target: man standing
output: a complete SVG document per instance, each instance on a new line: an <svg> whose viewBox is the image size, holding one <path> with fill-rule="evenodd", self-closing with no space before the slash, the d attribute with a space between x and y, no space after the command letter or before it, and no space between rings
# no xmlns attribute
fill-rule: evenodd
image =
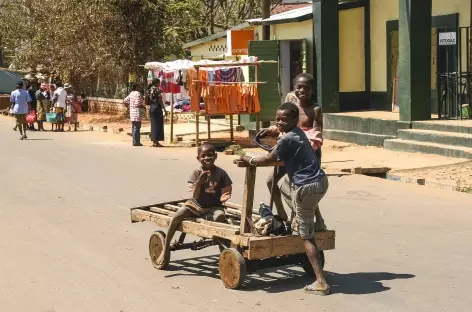
<svg viewBox="0 0 472 312"><path fill-rule="evenodd" d="M56 131L59 131L63 132L64 130L64 119L65 121L64 115L66 106L67 94L67 93L63 87L63 85L60 81L56 84L57 88L55 92L54 91L53 100L57 122L57 127Z"/></svg>
<svg viewBox="0 0 472 312"><path fill-rule="evenodd" d="M132 130L133 146L143 146L140 141L140 133L142 117L143 114L140 114L140 109L144 109L143 101L142 97L140 93L137 89L138 89L138 84L132 84L131 89L131 93L123 100L128 106L129 104L130 117L132 124Z"/></svg>
<svg viewBox="0 0 472 312"><path fill-rule="evenodd" d="M26 116L29 110L29 104L31 101L29 94L23 87L23 81L19 81L16 86L16 90L12 92L10 97L11 107L16 120L16 127L18 127L20 134L20 140L27 139L26 133L27 127Z"/></svg>

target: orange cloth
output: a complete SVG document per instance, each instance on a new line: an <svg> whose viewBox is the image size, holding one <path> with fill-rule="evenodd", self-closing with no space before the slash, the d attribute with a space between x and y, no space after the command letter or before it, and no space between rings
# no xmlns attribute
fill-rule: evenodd
<svg viewBox="0 0 472 312"><path fill-rule="evenodd" d="M196 73L187 79L192 81L190 85L189 91L191 98L190 102L191 106L191 111L200 112L200 98L203 98L206 113L210 115L220 115L246 113L258 113L261 109L259 100L258 85L254 84L240 83L228 84L208 83L208 74L204 71L200 71L198 75L198 79L196 79ZM200 80L204 82L197 82L192 80Z"/></svg>

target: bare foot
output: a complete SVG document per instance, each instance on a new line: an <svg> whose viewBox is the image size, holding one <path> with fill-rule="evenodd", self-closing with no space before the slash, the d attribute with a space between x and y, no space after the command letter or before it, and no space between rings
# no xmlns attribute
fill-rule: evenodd
<svg viewBox="0 0 472 312"><path fill-rule="evenodd" d="M325 232L327 229L327 227L324 221L325 220L321 218L320 220L316 220L315 227L315 232Z"/></svg>

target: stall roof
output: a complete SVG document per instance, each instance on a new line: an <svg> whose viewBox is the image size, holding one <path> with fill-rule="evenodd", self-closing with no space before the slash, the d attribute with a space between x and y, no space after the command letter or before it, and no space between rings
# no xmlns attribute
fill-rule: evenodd
<svg viewBox="0 0 472 312"><path fill-rule="evenodd" d="M11 70L3 68L0 68L0 93L6 93L8 94L12 92L16 87L17 82L22 79L22 74L18 72Z"/></svg>
<svg viewBox="0 0 472 312"><path fill-rule="evenodd" d="M260 18L247 20L248 23L252 25L258 25L265 24L263 25L280 24L298 22L309 20L313 18L313 9L311 5L303 7L281 13L273 15L268 18L264 19Z"/></svg>
<svg viewBox="0 0 472 312"><path fill-rule="evenodd" d="M201 44L222 38L226 37L227 35L227 30L223 31L214 34L194 41L183 44L183 48L189 48L193 46ZM238 25L229 29L228 30L242 30L251 26L249 23L244 23L239 25Z"/></svg>

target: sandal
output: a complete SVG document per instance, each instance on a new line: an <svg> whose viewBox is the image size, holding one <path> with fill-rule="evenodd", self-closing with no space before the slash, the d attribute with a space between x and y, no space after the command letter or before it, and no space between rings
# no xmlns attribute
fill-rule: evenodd
<svg viewBox="0 0 472 312"><path fill-rule="evenodd" d="M304 292L307 294L311 294L316 295L325 296L330 294L330 288L327 284L326 286L327 287L323 289L319 284L315 282L314 284L308 285L304 287Z"/></svg>

